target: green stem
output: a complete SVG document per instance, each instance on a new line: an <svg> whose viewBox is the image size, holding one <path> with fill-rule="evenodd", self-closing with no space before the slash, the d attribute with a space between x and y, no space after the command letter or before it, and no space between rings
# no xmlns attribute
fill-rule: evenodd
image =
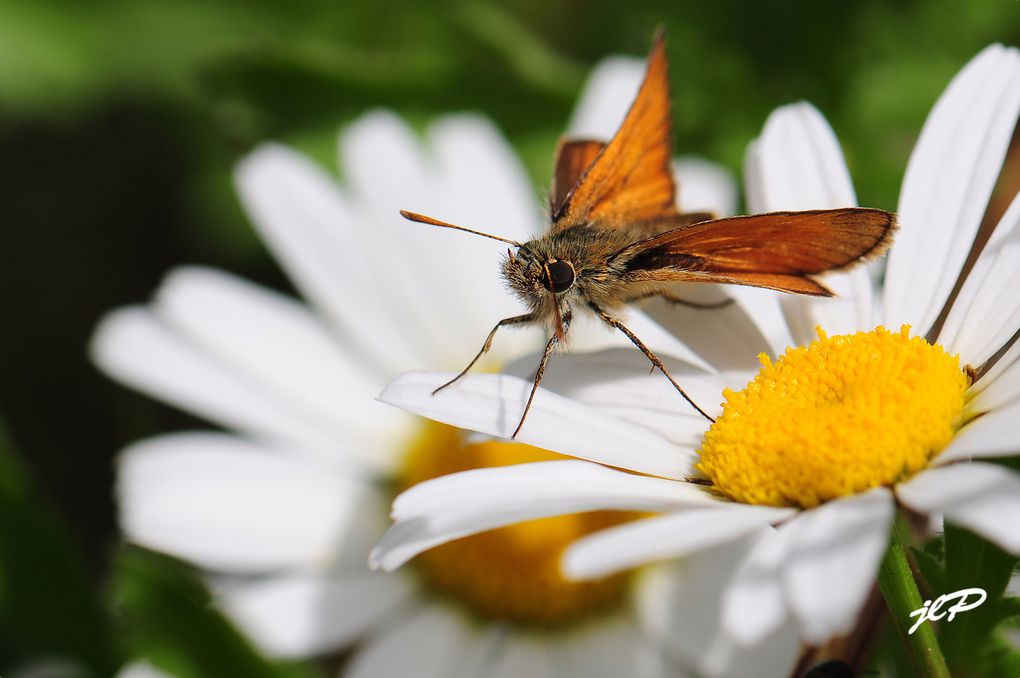
<svg viewBox="0 0 1020 678"><path fill-rule="evenodd" d="M909 614L922 606L923 602L906 555L902 530L904 525L899 519L893 523L892 538L879 572L878 583L889 609L891 618L914 667L916 675L950 678L950 673L930 622L923 622L912 635L908 631L917 619Z"/></svg>

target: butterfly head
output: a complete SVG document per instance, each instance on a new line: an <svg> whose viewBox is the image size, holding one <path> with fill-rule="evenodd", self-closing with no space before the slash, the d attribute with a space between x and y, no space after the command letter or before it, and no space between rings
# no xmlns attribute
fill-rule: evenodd
<svg viewBox="0 0 1020 678"><path fill-rule="evenodd" d="M524 244L515 252L508 249L507 254L502 263L502 274L508 285L519 297L533 309L538 309L551 303L554 297L560 297L573 289L577 278L577 272L573 263L546 250L541 241L533 241Z"/></svg>

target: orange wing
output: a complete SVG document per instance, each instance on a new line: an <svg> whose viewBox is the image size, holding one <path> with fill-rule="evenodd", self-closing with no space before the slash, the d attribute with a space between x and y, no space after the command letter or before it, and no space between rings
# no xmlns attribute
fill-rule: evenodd
<svg viewBox="0 0 1020 678"><path fill-rule="evenodd" d="M550 200L551 213L556 214L561 208L571 190L606 145L604 142L589 140L562 140L557 151Z"/></svg>
<svg viewBox="0 0 1020 678"><path fill-rule="evenodd" d="M849 267L882 253L888 247L896 226L895 215L881 210L864 208L771 213L714 220L675 229L631 244L609 257L622 265L630 282L698 281L750 285L806 294L830 296L831 292L808 276Z"/></svg>
<svg viewBox="0 0 1020 678"><path fill-rule="evenodd" d="M613 138L597 156L553 214L553 229L557 230L585 223L594 223L603 228L620 227L669 217L676 214L675 189L671 165L672 153L672 123L667 64L662 30L657 33L649 58L645 76L636 98L622 124Z"/></svg>

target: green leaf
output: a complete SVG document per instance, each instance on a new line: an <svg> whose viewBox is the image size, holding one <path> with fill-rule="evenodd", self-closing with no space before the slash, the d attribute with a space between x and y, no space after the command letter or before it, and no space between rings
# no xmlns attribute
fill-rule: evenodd
<svg viewBox="0 0 1020 678"><path fill-rule="evenodd" d="M1005 639L996 635L990 639L980 657L981 673L982 678L1015 678L1020 675L1020 651Z"/></svg>
<svg viewBox="0 0 1020 678"><path fill-rule="evenodd" d="M308 678L317 674L302 665L283 665L271 662L259 654L251 645L211 604L210 595L198 577L186 566L171 558L137 548L125 547L118 556L115 592L118 606L123 616L123 631L135 655L145 657L156 666L180 678L222 678L226 676L243 676L247 678Z"/></svg>
<svg viewBox="0 0 1020 678"><path fill-rule="evenodd" d="M1001 608L1003 619L1010 619L1016 617L1020 617L1020 598L1014 597L1004 598L1001 603Z"/></svg>
<svg viewBox="0 0 1020 678"><path fill-rule="evenodd" d="M944 565L941 559L930 550L926 549L911 548L911 552L925 581L918 584L922 587L922 595L929 596L934 592L941 592L946 591ZM935 597L940 594L934 593Z"/></svg>
<svg viewBox="0 0 1020 678"><path fill-rule="evenodd" d="M121 662L113 640L111 625L83 570L78 556L56 517L34 494L26 470L14 453L2 421L0 421L0 672L18 665L43 659L62 660L97 675L110 675Z"/></svg>
<svg viewBox="0 0 1020 678"><path fill-rule="evenodd" d="M511 66L516 75L536 88L567 97L579 88L584 78L584 70L577 64L563 57L514 16L497 5L481 3L466 3L461 7L460 20L468 30L502 56Z"/></svg>
<svg viewBox="0 0 1020 678"><path fill-rule="evenodd" d="M940 593L949 593L966 588L982 588L987 594L987 599L981 606L960 614L951 622L944 620L939 625L940 640L954 675L988 675L990 667L986 665L995 627L1003 620L1015 614L1015 605L1004 598L1007 584L1017 564L1017 558L966 530L947 523L945 531L945 587Z"/></svg>

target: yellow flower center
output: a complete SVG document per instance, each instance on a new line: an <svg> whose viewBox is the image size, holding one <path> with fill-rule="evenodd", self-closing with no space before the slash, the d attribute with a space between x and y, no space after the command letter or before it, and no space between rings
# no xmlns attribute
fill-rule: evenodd
<svg viewBox="0 0 1020 678"><path fill-rule="evenodd" d="M578 582L567 580L560 574L559 563L563 551L570 543L587 534L635 518L635 513L601 511L539 519L516 524L456 540L423 553L412 562L427 588L443 597L457 601L473 613L484 618L545 627L564 626L594 614L612 609L622 602L628 583L628 575L620 575L596 581ZM400 480L401 489L438 476L471 469L559 459L564 457L522 444L495 441L465 444L462 431L428 421L423 433L409 451Z"/></svg>
<svg viewBox="0 0 1020 678"><path fill-rule="evenodd" d="M968 377L961 369L958 356L950 356L940 346L928 344L922 337L910 337L907 325L897 334L880 327L871 331L828 338L819 327L817 339L807 346L788 349L774 364L765 354L758 356L763 368L742 391L725 390L723 412L703 439L698 466L720 491L739 502L777 506L812 507L829 500L897 482L921 470L949 442L962 423Z"/></svg>

